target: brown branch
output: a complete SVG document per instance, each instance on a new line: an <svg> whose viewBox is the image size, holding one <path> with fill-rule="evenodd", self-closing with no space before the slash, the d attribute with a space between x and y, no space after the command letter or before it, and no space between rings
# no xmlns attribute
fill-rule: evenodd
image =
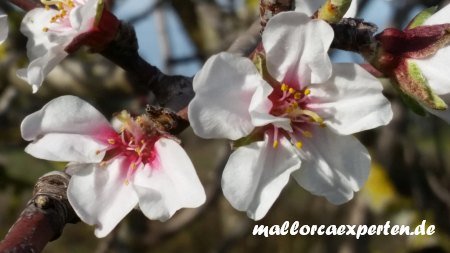
<svg viewBox="0 0 450 253"><path fill-rule="evenodd" d="M66 192L69 180L69 176L63 172L50 172L38 179L33 193L33 197L28 203L26 207L16 222L11 228L3 241L0 242L0 252L5 253L12 252L16 253L25 252L41 252L47 243L56 239L61 235L65 224L78 222L78 218L74 212L67 199Z"/></svg>

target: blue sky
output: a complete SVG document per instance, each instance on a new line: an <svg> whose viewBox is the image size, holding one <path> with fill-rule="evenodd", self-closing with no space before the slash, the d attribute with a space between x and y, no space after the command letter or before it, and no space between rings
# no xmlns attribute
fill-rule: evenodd
<svg viewBox="0 0 450 253"><path fill-rule="evenodd" d="M135 24L135 28L137 33L140 47L140 52L143 57L152 64L162 69L163 63L161 58L159 41L154 22L154 16L152 15ZM166 17L168 36L171 42L172 53L174 58L190 56L195 54L195 49L181 25L176 14L171 9L165 8L167 12ZM394 12L395 1L377 0L370 2L369 6L364 10L360 12L358 16L378 25L380 31L389 26ZM127 0L125 1L117 1L117 7L115 11L116 15L121 19L126 20L141 12L150 6L154 4L155 0L141 1L143 0ZM201 66L199 62L189 62L191 63L175 66L172 70L172 74L194 75ZM333 60L337 62L356 62L360 63L364 60L357 54L341 51L334 55ZM419 9L410 10L408 21L421 10ZM218 0L219 3L226 4L226 0ZM240 0L236 3L241 3L244 1Z"/></svg>

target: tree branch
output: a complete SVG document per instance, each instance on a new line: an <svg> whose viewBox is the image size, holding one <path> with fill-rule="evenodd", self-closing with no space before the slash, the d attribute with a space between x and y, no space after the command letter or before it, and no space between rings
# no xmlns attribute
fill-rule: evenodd
<svg viewBox="0 0 450 253"><path fill-rule="evenodd" d="M33 193L33 197L28 203L26 207L16 222L11 228L3 241L0 242L0 252L8 253L33 252L40 252L48 242L57 239L61 234L66 223L77 223L79 220L69 203L67 199L66 191L70 177L63 172L54 171L46 174L37 180Z"/></svg>

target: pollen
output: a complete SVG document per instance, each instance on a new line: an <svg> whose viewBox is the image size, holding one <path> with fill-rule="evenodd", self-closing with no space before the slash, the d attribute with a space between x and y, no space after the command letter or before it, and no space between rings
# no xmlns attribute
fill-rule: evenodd
<svg viewBox="0 0 450 253"><path fill-rule="evenodd" d="M288 91L290 94L294 94L296 92L295 89L291 88L290 87Z"/></svg>
<svg viewBox="0 0 450 253"><path fill-rule="evenodd" d="M287 91L289 89L287 85L283 83L284 84L282 84L280 89L282 90L280 91Z"/></svg>
<svg viewBox="0 0 450 253"><path fill-rule="evenodd" d="M305 89L304 92L305 95L307 96L311 94L311 90L309 89Z"/></svg>
<svg viewBox="0 0 450 253"><path fill-rule="evenodd" d="M275 140L273 143L273 148L276 149L277 148L279 144L278 140Z"/></svg>
<svg viewBox="0 0 450 253"><path fill-rule="evenodd" d="M303 147L303 143L301 141L297 141L295 145L297 149L301 149Z"/></svg>
<svg viewBox="0 0 450 253"><path fill-rule="evenodd" d="M298 100L302 97L302 94L298 92L297 91L294 95L294 97L297 101Z"/></svg>

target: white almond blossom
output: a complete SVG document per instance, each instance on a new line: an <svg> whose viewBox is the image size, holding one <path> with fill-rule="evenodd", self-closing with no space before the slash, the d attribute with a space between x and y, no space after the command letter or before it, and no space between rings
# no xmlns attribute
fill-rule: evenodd
<svg viewBox="0 0 450 253"><path fill-rule="evenodd" d="M73 40L77 36L92 29L96 21L97 14L103 9L103 1L97 0L41 0L47 8L37 8L28 12L23 19L20 30L28 38L27 49L27 53L30 63L27 68L21 69L17 71L17 75L31 85L34 94L39 89L48 73L69 54L64 50ZM56 9L49 7L54 5Z"/></svg>
<svg viewBox="0 0 450 253"><path fill-rule="evenodd" d="M125 111L117 116L121 124L119 133L110 125L104 116L88 103L74 96L64 96L52 100L40 110L26 117L21 124L22 137L28 141L33 141L26 148L26 152L38 158L54 161L64 161L71 162L66 170L71 176L67 192L69 201L77 214L85 223L96 226L95 233L96 237L104 237L116 226L125 215L138 205L143 214L150 219L167 220L178 210L185 207L197 207L205 202L205 193L189 158L180 145L172 139L155 134L148 134L152 128L147 123L149 119L146 115L134 119Z"/></svg>
<svg viewBox="0 0 450 253"><path fill-rule="evenodd" d="M251 143L240 147L231 155L223 173L222 188L225 196L236 209L247 212L248 217L257 220L263 218L289 180L290 174L303 187L314 194L326 197L331 203L340 204L352 199L354 193L360 189L368 177L370 165L370 157L366 149L350 134L387 124L393 118L389 101L383 96L381 83L356 64L332 64L327 53L334 36L332 28L324 21L311 19L303 13L286 12L277 15L269 21L262 36L262 42L265 50L267 71L272 77L270 84L264 80L250 59L223 53L212 56L194 78L195 96L189 106L189 120L195 133L204 138L227 138Z"/></svg>
<svg viewBox="0 0 450 253"><path fill-rule="evenodd" d="M450 106L450 71L447 70L450 57L450 44L438 50L435 55L433 55L423 59L409 59L414 62L419 66L429 85L437 95L438 95ZM425 21L423 25L437 25L450 23L450 4L448 4ZM427 107L423 107L431 113L443 119L448 123L450 123L450 110L434 110Z"/></svg>

